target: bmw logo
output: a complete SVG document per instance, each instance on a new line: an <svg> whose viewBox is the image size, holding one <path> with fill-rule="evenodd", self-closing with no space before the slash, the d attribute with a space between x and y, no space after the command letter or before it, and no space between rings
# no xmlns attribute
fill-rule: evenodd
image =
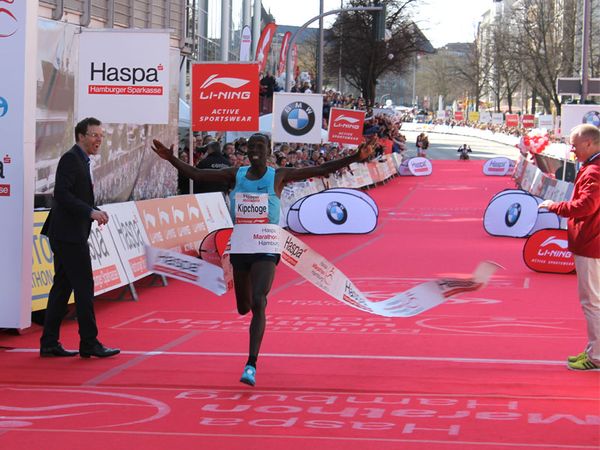
<svg viewBox="0 0 600 450"><path fill-rule="evenodd" d="M600 127L600 112L596 111L589 111L584 115L583 120L582 122L585 124L589 124L593 125L597 127Z"/></svg>
<svg viewBox="0 0 600 450"><path fill-rule="evenodd" d="M294 102L287 105L283 110L281 116L281 123L285 131L290 134L296 136L301 136L306 134L311 131L315 123L315 114L313 108L309 105L303 102Z"/></svg>
<svg viewBox="0 0 600 450"><path fill-rule="evenodd" d="M521 214L521 205L518 203L512 203L514 204L510 205L506 212L505 217L505 224L509 227L510 227L514 226L517 222Z"/></svg>
<svg viewBox="0 0 600 450"><path fill-rule="evenodd" d="M326 213L329 220L333 223L337 225L341 225L345 223L348 217L347 209L340 202L334 201L328 204L326 209Z"/></svg>

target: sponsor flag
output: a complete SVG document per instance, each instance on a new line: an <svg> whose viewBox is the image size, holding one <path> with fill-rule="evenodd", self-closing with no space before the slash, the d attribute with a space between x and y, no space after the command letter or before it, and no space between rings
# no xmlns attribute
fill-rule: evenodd
<svg viewBox="0 0 600 450"><path fill-rule="evenodd" d="M273 142L308 143L321 143L322 139L321 133L323 96L319 94L286 93L278 92L274 94L272 121Z"/></svg>
<svg viewBox="0 0 600 450"><path fill-rule="evenodd" d="M454 114L454 116L455 120L459 121L463 121L464 119L464 112L462 111L456 111Z"/></svg>
<svg viewBox="0 0 600 450"><path fill-rule="evenodd" d="M365 116L365 111L336 108L331 108L329 119L329 142L336 142L344 144L357 145L363 141L363 135L362 135Z"/></svg>
<svg viewBox="0 0 600 450"><path fill-rule="evenodd" d="M277 75L279 76L285 73L287 61L286 60L287 52L289 44L291 37L291 32L288 31L284 34L281 45L279 60L278 72Z"/></svg>
<svg viewBox="0 0 600 450"><path fill-rule="evenodd" d="M259 125L258 119L259 111L258 105L259 95L259 79L256 63L198 63L193 65L192 72L192 130L197 131L258 131Z"/></svg>
<svg viewBox="0 0 600 450"><path fill-rule="evenodd" d="M78 120L91 116L97 117L105 123L151 124L169 124L169 46L170 33L163 30L130 30L122 31L84 28L80 35L77 114Z"/></svg>
<svg viewBox="0 0 600 450"><path fill-rule="evenodd" d="M293 75L295 79L299 76L298 54L298 49L296 44L294 43L293 47L292 47L293 67Z"/></svg>
<svg viewBox="0 0 600 450"><path fill-rule="evenodd" d="M552 114L543 114L545 115L540 115L538 118L538 128L541 129L545 129L551 131L555 130L554 129L554 119Z"/></svg>
<svg viewBox="0 0 600 450"><path fill-rule="evenodd" d="M479 121L480 113L477 111L469 111L468 116L468 121L471 122L477 122Z"/></svg>
<svg viewBox="0 0 600 450"><path fill-rule="evenodd" d="M566 274L575 272L575 266L573 254L568 249L567 230L543 229L532 234L527 240L523 249L523 259L528 268L537 272Z"/></svg>
<svg viewBox="0 0 600 450"><path fill-rule="evenodd" d="M255 61L259 64L258 68L258 72L261 73L264 71L266 66L270 48L273 37L274 37L277 26L274 22L267 24L264 29L263 29L256 48L256 52Z"/></svg>
<svg viewBox="0 0 600 450"><path fill-rule="evenodd" d="M250 60L251 46L251 31L249 26L244 26L241 33L240 48L240 61L245 62Z"/></svg>

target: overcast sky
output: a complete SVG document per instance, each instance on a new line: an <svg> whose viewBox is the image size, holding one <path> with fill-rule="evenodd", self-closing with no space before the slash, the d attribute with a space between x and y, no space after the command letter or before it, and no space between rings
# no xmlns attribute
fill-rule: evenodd
<svg viewBox="0 0 600 450"><path fill-rule="evenodd" d="M492 6L492 0L419 0L419 6L413 9L415 21L423 31L434 47L438 48L450 42L473 42L475 34L476 25L482 14ZM301 26L307 21L319 14L319 0L262 0L265 9L273 14L278 24ZM324 12L340 8L340 0L324 0ZM313 26L318 26L317 20ZM330 24L333 19L329 19Z"/></svg>

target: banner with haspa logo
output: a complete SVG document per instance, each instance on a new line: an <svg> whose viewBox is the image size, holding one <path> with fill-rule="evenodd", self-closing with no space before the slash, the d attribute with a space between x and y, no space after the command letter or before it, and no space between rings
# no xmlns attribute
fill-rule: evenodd
<svg viewBox="0 0 600 450"><path fill-rule="evenodd" d="M328 140L331 142L336 142L344 144L359 145L363 140L363 127L365 116L365 111L354 110L338 108L331 108L329 120L329 136Z"/></svg>
<svg viewBox="0 0 600 450"><path fill-rule="evenodd" d="M303 143L320 143L322 139L321 133L322 119L322 108L323 96L319 94L285 93L278 92L274 94L273 101L273 117L272 136L274 142Z"/></svg>
<svg viewBox="0 0 600 450"><path fill-rule="evenodd" d="M505 157L497 157L487 160L483 167L483 174L490 176L504 176L508 174L515 166L515 162Z"/></svg>
<svg viewBox="0 0 600 450"><path fill-rule="evenodd" d="M196 131L258 131L259 127L258 117L259 113L259 78L258 67L256 63L199 63L192 65L192 129Z"/></svg>
<svg viewBox="0 0 600 450"><path fill-rule="evenodd" d="M76 114L79 120L92 116L106 123L151 124L167 124L169 117L169 32L164 30L129 30L83 29L80 36L77 108Z"/></svg>
<svg viewBox="0 0 600 450"><path fill-rule="evenodd" d="M126 202L103 205L102 209L108 213L110 219L107 225L112 237L129 282L131 283L151 273L147 268L144 250L145 246L149 244L149 241L139 213L134 202Z"/></svg>
<svg viewBox="0 0 600 450"><path fill-rule="evenodd" d="M36 118L36 86L37 2L3 0L0 4L0 59L2 66L0 73L0 266L0 328L23 328L29 326L31 318L32 268L32 244L34 181L35 177L34 168Z"/></svg>

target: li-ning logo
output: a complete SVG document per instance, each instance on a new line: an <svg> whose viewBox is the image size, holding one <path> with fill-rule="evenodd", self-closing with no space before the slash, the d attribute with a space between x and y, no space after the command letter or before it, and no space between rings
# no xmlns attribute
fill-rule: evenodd
<svg viewBox="0 0 600 450"><path fill-rule="evenodd" d="M221 100L238 100L236 99L247 100L251 97L251 91L220 91L207 93L203 91L212 85L221 84L233 89L238 89L248 84L251 81L246 79L227 77L221 77L217 74L210 75L200 87L200 99L205 100L210 100L214 99Z"/></svg>
<svg viewBox="0 0 600 450"><path fill-rule="evenodd" d="M130 82L134 85L140 82L158 82L158 72L164 70L163 66L159 64L156 68L151 67L146 69L139 67L108 67L104 61L98 68L93 61L91 64L91 81L94 81L95 75L99 75L103 82L109 81L116 82Z"/></svg>
<svg viewBox="0 0 600 450"><path fill-rule="evenodd" d="M563 249L567 249L568 247L568 243L566 240L557 238L556 236L552 236L547 239L541 244L540 245L541 248L545 247L551 244L553 244Z"/></svg>
<svg viewBox="0 0 600 450"><path fill-rule="evenodd" d="M521 205L518 203L512 203L514 204L510 205L506 212L505 217L505 224L509 227L510 227L514 226L517 222L521 214Z"/></svg>
<svg viewBox="0 0 600 450"><path fill-rule="evenodd" d="M555 236L551 236L539 245L540 246L537 252L537 256L543 257L542 256L558 258L565 258L567 259L572 257L572 253L568 250L568 244L567 240L558 238ZM559 249L545 248L549 246L555 246Z"/></svg>
<svg viewBox="0 0 600 450"><path fill-rule="evenodd" d="M361 127L356 123L360 121L361 120L356 118L340 115L335 119L334 123L336 128L343 128L357 130Z"/></svg>
<svg viewBox="0 0 600 450"><path fill-rule="evenodd" d="M17 32L18 28L17 24L18 20L15 16L9 9L0 7L0 38L5 38L9 37L13 35ZM14 0L0 0L0 4L1 3L13 4Z"/></svg>

